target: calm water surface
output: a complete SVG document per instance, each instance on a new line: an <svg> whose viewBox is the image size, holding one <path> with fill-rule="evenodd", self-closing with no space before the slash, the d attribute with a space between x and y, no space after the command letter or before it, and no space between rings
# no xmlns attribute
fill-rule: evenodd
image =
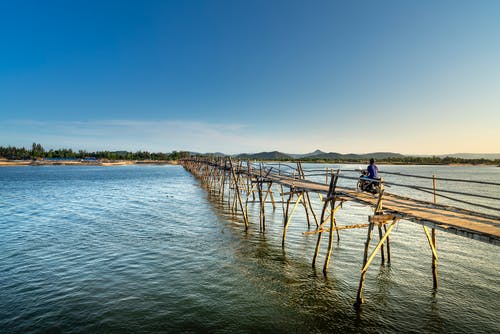
<svg viewBox="0 0 500 334"><path fill-rule="evenodd" d="M274 211L268 206L266 235L258 232L258 207L250 203L251 228L247 234L240 218L232 215L224 203L201 188L198 181L179 166L62 167L0 167L0 333L70 333L185 332L250 333L259 332L280 333L349 332L372 333L386 332L443 333L500 332L499 247L438 231L439 272L440 286L436 292L432 290L431 255L422 227L408 222L400 222L391 236L392 266L380 266L376 259L368 271L364 294L366 303L360 312L353 310L367 230L351 230L342 234L340 243L335 246L329 273L325 278L321 271L324 253L317 270L311 269L311 263L316 237L302 235L308 230L305 215L298 211L289 229L286 252L281 249L282 217L281 205ZM443 176L475 173L485 180L500 181L499 169L494 167L457 167L451 171L443 167L433 167ZM371 209L355 204L346 204L337 216L339 224L364 224ZM424 166L388 166L387 169L430 175L436 171Z"/></svg>

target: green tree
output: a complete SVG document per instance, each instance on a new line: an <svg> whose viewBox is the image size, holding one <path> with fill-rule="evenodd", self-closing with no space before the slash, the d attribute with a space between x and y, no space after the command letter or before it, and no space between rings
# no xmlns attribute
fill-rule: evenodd
<svg viewBox="0 0 500 334"><path fill-rule="evenodd" d="M31 156L34 161L37 157L38 158L44 157L45 150L44 149L41 145L41 144L33 142L32 145Z"/></svg>

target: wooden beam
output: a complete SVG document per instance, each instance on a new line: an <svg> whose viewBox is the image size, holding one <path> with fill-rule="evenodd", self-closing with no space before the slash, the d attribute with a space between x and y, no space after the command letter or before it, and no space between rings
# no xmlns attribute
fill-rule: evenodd
<svg viewBox="0 0 500 334"><path fill-rule="evenodd" d="M373 260L376 254L383 244L386 239L389 235L394 227L395 227L397 222L398 222L398 219L394 219L394 220L387 230L384 235L380 240L378 244L372 252L372 253L368 258L366 262L363 267L362 272L366 272L369 266Z"/></svg>
<svg viewBox="0 0 500 334"><path fill-rule="evenodd" d="M247 214L244 209L240 194L238 182L236 179L236 177L235 173L231 159L229 159L231 170L233 177L236 181L235 183L236 189L236 196L238 200L244 219L245 225L245 230L248 230L249 224Z"/></svg>
<svg viewBox="0 0 500 334"><path fill-rule="evenodd" d="M363 295L362 292L366 276L366 271L362 271L361 274L358 290L355 304L353 305L358 308L364 303ZM370 223L367 232L367 238L365 244L363 260L363 267L366 264L368 256L369 247L373 232L374 223Z"/></svg>
<svg viewBox="0 0 500 334"><path fill-rule="evenodd" d="M371 224L358 224L354 225L347 225L334 227L334 230L339 230L352 229L368 227ZM325 232L329 232L330 230L330 228L321 228L323 229L318 229L314 231L308 231L302 233L308 235L315 234Z"/></svg>
<svg viewBox="0 0 500 334"><path fill-rule="evenodd" d="M285 246L286 236L288 226L291 220L292 216L296 209L298 205L302 198L303 194L304 193L301 193L295 202L295 203L289 215L287 211L287 213L284 228L282 242L282 248L286 247ZM288 206L287 204L287 208L288 210Z"/></svg>
<svg viewBox="0 0 500 334"><path fill-rule="evenodd" d="M425 232L426 236L434 258L437 260L438 258L437 252L428 229L427 226L423 225L423 228Z"/></svg>
<svg viewBox="0 0 500 334"><path fill-rule="evenodd" d="M368 216L368 221L371 223L386 223L392 221L396 218L397 218L396 216L389 214L381 214L379 215L374 215Z"/></svg>

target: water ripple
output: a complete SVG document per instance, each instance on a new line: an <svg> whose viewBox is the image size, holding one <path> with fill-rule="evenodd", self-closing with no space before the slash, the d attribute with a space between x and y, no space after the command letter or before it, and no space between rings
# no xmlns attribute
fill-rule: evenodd
<svg viewBox="0 0 500 334"><path fill-rule="evenodd" d="M309 266L317 237L302 235L308 229L305 214L298 212L289 229L286 253L281 250L282 217L281 208L267 208L267 230L265 235L258 232L258 206L250 204L252 228L246 233L241 217L233 215L224 203L204 191L193 177L177 166L128 166L115 168L81 167L1 168L0 176L0 333L78 332L105 333L112 332L216 332L220 333L249 332L361 332L498 332L499 289L497 269L500 264L498 254L493 246L454 236L439 235L441 286L437 295L431 294L430 255L425 237L417 225L400 223L393 235L392 266L371 265L364 293L369 300L360 315L351 307L355 296L366 230L354 230L343 233L341 243L335 246L328 277ZM347 205L338 215L338 223L364 222L369 212L368 208ZM323 252L318 263L325 261Z"/></svg>

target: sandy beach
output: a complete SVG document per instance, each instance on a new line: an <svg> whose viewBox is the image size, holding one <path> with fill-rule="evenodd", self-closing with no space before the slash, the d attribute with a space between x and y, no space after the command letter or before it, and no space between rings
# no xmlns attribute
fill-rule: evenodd
<svg viewBox="0 0 500 334"><path fill-rule="evenodd" d="M119 166L123 165L146 164L151 164L162 165L169 164L174 165L178 164L177 161L159 160L145 160L141 161L127 160L118 160L114 161L106 160L88 161L70 160L64 161L66 160L53 161L39 160L35 161L29 160L10 160L2 159L0 162L0 167L13 166L58 166L62 165L69 166Z"/></svg>

